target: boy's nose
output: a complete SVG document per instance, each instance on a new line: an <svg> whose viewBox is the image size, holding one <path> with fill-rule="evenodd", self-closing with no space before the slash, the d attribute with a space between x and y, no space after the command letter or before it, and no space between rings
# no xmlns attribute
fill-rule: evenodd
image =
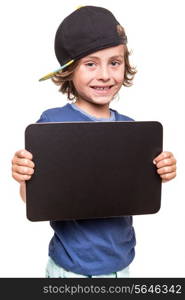
<svg viewBox="0 0 185 300"><path fill-rule="evenodd" d="M104 66L102 66L99 70L98 75L98 79L101 80L108 81L110 78L110 74L108 68Z"/></svg>

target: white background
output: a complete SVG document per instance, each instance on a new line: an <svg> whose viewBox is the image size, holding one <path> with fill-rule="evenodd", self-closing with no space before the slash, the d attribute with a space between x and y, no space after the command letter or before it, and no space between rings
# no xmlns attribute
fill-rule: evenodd
<svg viewBox="0 0 185 300"><path fill-rule="evenodd" d="M25 206L19 196L19 186L11 177L11 160L15 151L24 147L24 130L27 125L36 121L44 110L53 107L66 105L67 101L64 96L58 92L58 88L50 81L38 82L39 78L49 72L57 69L59 65L54 55L53 44L55 32L60 22L79 5L93 5L102 6L110 9L125 28L128 36L128 47L133 50L131 60L138 70L133 87L127 88L123 87L120 93L120 100L112 103L111 107L133 118L137 121L146 120L158 120L164 125L164 150L173 152L178 162L178 176L171 182L162 185L162 208L156 215L138 216L133 218L137 237L136 256L130 267L131 277L185 277L185 197L184 193L185 177L185 104L185 87L184 83L185 57L184 31L185 25L183 0L157 0L87 1L73 0L69 1L53 0L12 1L8 0L1 2L0 13L0 35L1 39L0 72L1 114L0 123L0 167L0 259L0 277L41 277L45 275L44 271L47 260L49 241L53 233L48 222L31 222L26 219Z"/></svg>

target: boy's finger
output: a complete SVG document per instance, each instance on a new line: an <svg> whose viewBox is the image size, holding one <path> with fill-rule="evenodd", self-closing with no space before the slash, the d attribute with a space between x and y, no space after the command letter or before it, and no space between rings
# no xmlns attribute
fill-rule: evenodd
<svg viewBox="0 0 185 300"><path fill-rule="evenodd" d="M22 166L14 165L12 166L12 170L15 174L16 173L23 175L32 175L34 173L34 169L32 168Z"/></svg>
<svg viewBox="0 0 185 300"><path fill-rule="evenodd" d="M164 158L169 158L173 156L174 155L170 152L164 151L166 152L163 152L153 159L153 163L156 164L161 160L166 159Z"/></svg>
<svg viewBox="0 0 185 300"><path fill-rule="evenodd" d="M166 167L166 166L162 168L157 169L157 173L161 175L164 174L171 173L176 171L176 167L177 166L174 165L170 166Z"/></svg>
<svg viewBox="0 0 185 300"><path fill-rule="evenodd" d="M161 175L160 176L163 180L168 181L176 177L176 172L175 171L173 172Z"/></svg>
<svg viewBox="0 0 185 300"><path fill-rule="evenodd" d="M26 167L34 168L35 166L33 161L27 158L19 158L16 156L15 156L12 161L12 164L15 164L21 166L28 166Z"/></svg>
<svg viewBox="0 0 185 300"><path fill-rule="evenodd" d="M15 172L12 172L12 176L16 181L20 183L26 180L32 179L31 178L31 176L29 175L22 175Z"/></svg>
<svg viewBox="0 0 185 300"><path fill-rule="evenodd" d="M20 150L15 153L15 157L16 156L20 158L23 158L32 159L33 157L32 153L24 149Z"/></svg>
<svg viewBox="0 0 185 300"><path fill-rule="evenodd" d="M157 162L157 168L160 168L174 165L175 167L176 165L176 159L173 157L170 158L161 160L162 161Z"/></svg>

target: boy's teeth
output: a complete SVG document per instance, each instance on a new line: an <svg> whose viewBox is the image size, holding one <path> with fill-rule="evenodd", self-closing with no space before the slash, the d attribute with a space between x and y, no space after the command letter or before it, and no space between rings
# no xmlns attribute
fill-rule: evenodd
<svg viewBox="0 0 185 300"><path fill-rule="evenodd" d="M109 89L109 87L94 87L94 89L101 90Z"/></svg>

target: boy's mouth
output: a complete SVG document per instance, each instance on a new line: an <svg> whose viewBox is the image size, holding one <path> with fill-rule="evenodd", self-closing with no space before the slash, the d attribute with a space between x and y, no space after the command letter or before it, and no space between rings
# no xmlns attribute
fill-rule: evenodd
<svg viewBox="0 0 185 300"><path fill-rule="evenodd" d="M93 90L105 91L111 89L111 87L114 85L110 85L108 86L91 86L91 88L95 89Z"/></svg>

